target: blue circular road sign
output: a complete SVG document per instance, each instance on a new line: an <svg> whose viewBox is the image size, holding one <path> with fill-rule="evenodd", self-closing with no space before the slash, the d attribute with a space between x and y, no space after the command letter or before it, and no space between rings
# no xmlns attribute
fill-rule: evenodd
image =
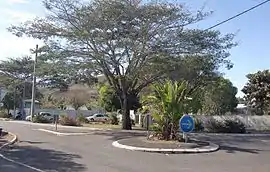
<svg viewBox="0 0 270 172"><path fill-rule="evenodd" d="M182 131L182 132L186 133L194 131L193 130L195 125L194 121L192 117L188 115L183 115L180 120L179 122L179 126Z"/></svg>

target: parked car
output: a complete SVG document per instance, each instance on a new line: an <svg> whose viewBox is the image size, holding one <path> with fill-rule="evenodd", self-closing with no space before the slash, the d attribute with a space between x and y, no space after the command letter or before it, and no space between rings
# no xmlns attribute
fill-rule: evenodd
<svg viewBox="0 0 270 172"><path fill-rule="evenodd" d="M36 115L39 115L47 119L48 120L53 122L54 118L54 114L53 116L50 112L40 112ZM31 121L31 115L30 115L26 117L26 119L27 121Z"/></svg>
<svg viewBox="0 0 270 172"><path fill-rule="evenodd" d="M91 122L105 122L109 120L109 116L105 114L96 114L86 117L87 120Z"/></svg>

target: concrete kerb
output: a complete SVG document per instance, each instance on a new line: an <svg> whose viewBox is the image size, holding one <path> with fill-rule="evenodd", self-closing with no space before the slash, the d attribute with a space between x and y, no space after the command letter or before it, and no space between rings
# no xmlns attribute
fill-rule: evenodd
<svg viewBox="0 0 270 172"><path fill-rule="evenodd" d="M9 141L0 147L0 150L7 146L14 144L16 141L17 143L18 138L17 135L16 135L12 133L8 132L8 134L12 136L13 138Z"/></svg>
<svg viewBox="0 0 270 172"><path fill-rule="evenodd" d="M126 145L120 144L119 142L120 140L116 141L115 141L111 144L115 147L129 150L134 151L140 151L144 152L159 153L173 154L190 153L207 153L214 152L219 150L219 145L209 142L209 146L206 147L208 148L196 148L174 149L155 148L151 148L137 147Z"/></svg>

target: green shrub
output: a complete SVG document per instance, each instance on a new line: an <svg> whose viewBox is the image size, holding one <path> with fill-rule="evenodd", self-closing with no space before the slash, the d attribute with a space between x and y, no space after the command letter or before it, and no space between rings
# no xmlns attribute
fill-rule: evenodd
<svg viewBox="0 0 270 172"><path fill-rule="evenodd" d="M68 126L80 126L80 123L75 119L66 115L61 115L60 118L59 122L61 125Z"/></svg>
<svg viewBox="0 0 270 172"><path fill-rule="evenodd" d="M109 120L110 124L114 125L118 125L119 123L119 119L118 121L117 114L116 113L112 113L110 114L109 115L110 120L109 118Z"/></svg>
<svg viewBox="0 0 270 172"><path fill-rule="evenodd" d="M246 133L246 128L244 123L237 119L231 120L233 119L228 119L224 121L225 132L230 133Z"/></svg>
<svg viewBox="0 0 270 172"><path fill-rule="evenodd" d="M224 126L223 122L217 120L213 118L211 118L207 120L204 125L205 129L205 131L210 132L216 133L220 133L224 132L223 129L224 131Z"/></svg>
<svg viewBox="0 0 270 172"><path fill-rule="evenodd" d="M199 119L195 118L194 121L195 122L194 131L199 132L204 130L204 126L202 121Z"/></svg>
<svg viewBox="0 0 270 172"><path fill-rule="evenodd" d="M207 132L220 133L244 133L246 132L246 128L244 123L239 120L235 119L225 119L227 120L223 121L224 122L216 120L212 118L207 121L206 121L205 125L205 129Z"/></svg>
<svg viewBox="0 0 270 172"><path fill-rule="evenodd" d="M44 117L40 115L35 115L33 118L33 122L36 123L50 123L53 122Z"/></svg>
<svg viewBox="0 0 270 172"><path fill-rule="evenodd" d="M76 116L76 121L78 121L80 123L89 123L89 122L83 114L80 114Z"/></svg>

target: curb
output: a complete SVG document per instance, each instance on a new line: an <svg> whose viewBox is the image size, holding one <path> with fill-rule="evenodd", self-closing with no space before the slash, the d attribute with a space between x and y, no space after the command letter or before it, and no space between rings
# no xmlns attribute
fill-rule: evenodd
<svg viewBox="0 0 270 172"><path fill-rule="evenodd" d="M129 150L134 151L150 152L153 153L164 153L168 154L179 153L177 154L186 153L205 153L214 152L219 150L219 145L209 142L208 141L209 145L208 148L196 148L192 149L188 148L184 149L172 149L154 148L149 148L137 147L120 144L118 139L118 141L115 141L111 144L115 147Z"/></svg>
<svg viewBox="0 0 270 172"><path fill-rule="evenodd" d="M10 141L6 143L0 147L0 150L7 146L14 144L16 141L17 143L18 138L17 135L16 135L12 133L9 132L7 133L13 136L13 139Z"/></svg>

